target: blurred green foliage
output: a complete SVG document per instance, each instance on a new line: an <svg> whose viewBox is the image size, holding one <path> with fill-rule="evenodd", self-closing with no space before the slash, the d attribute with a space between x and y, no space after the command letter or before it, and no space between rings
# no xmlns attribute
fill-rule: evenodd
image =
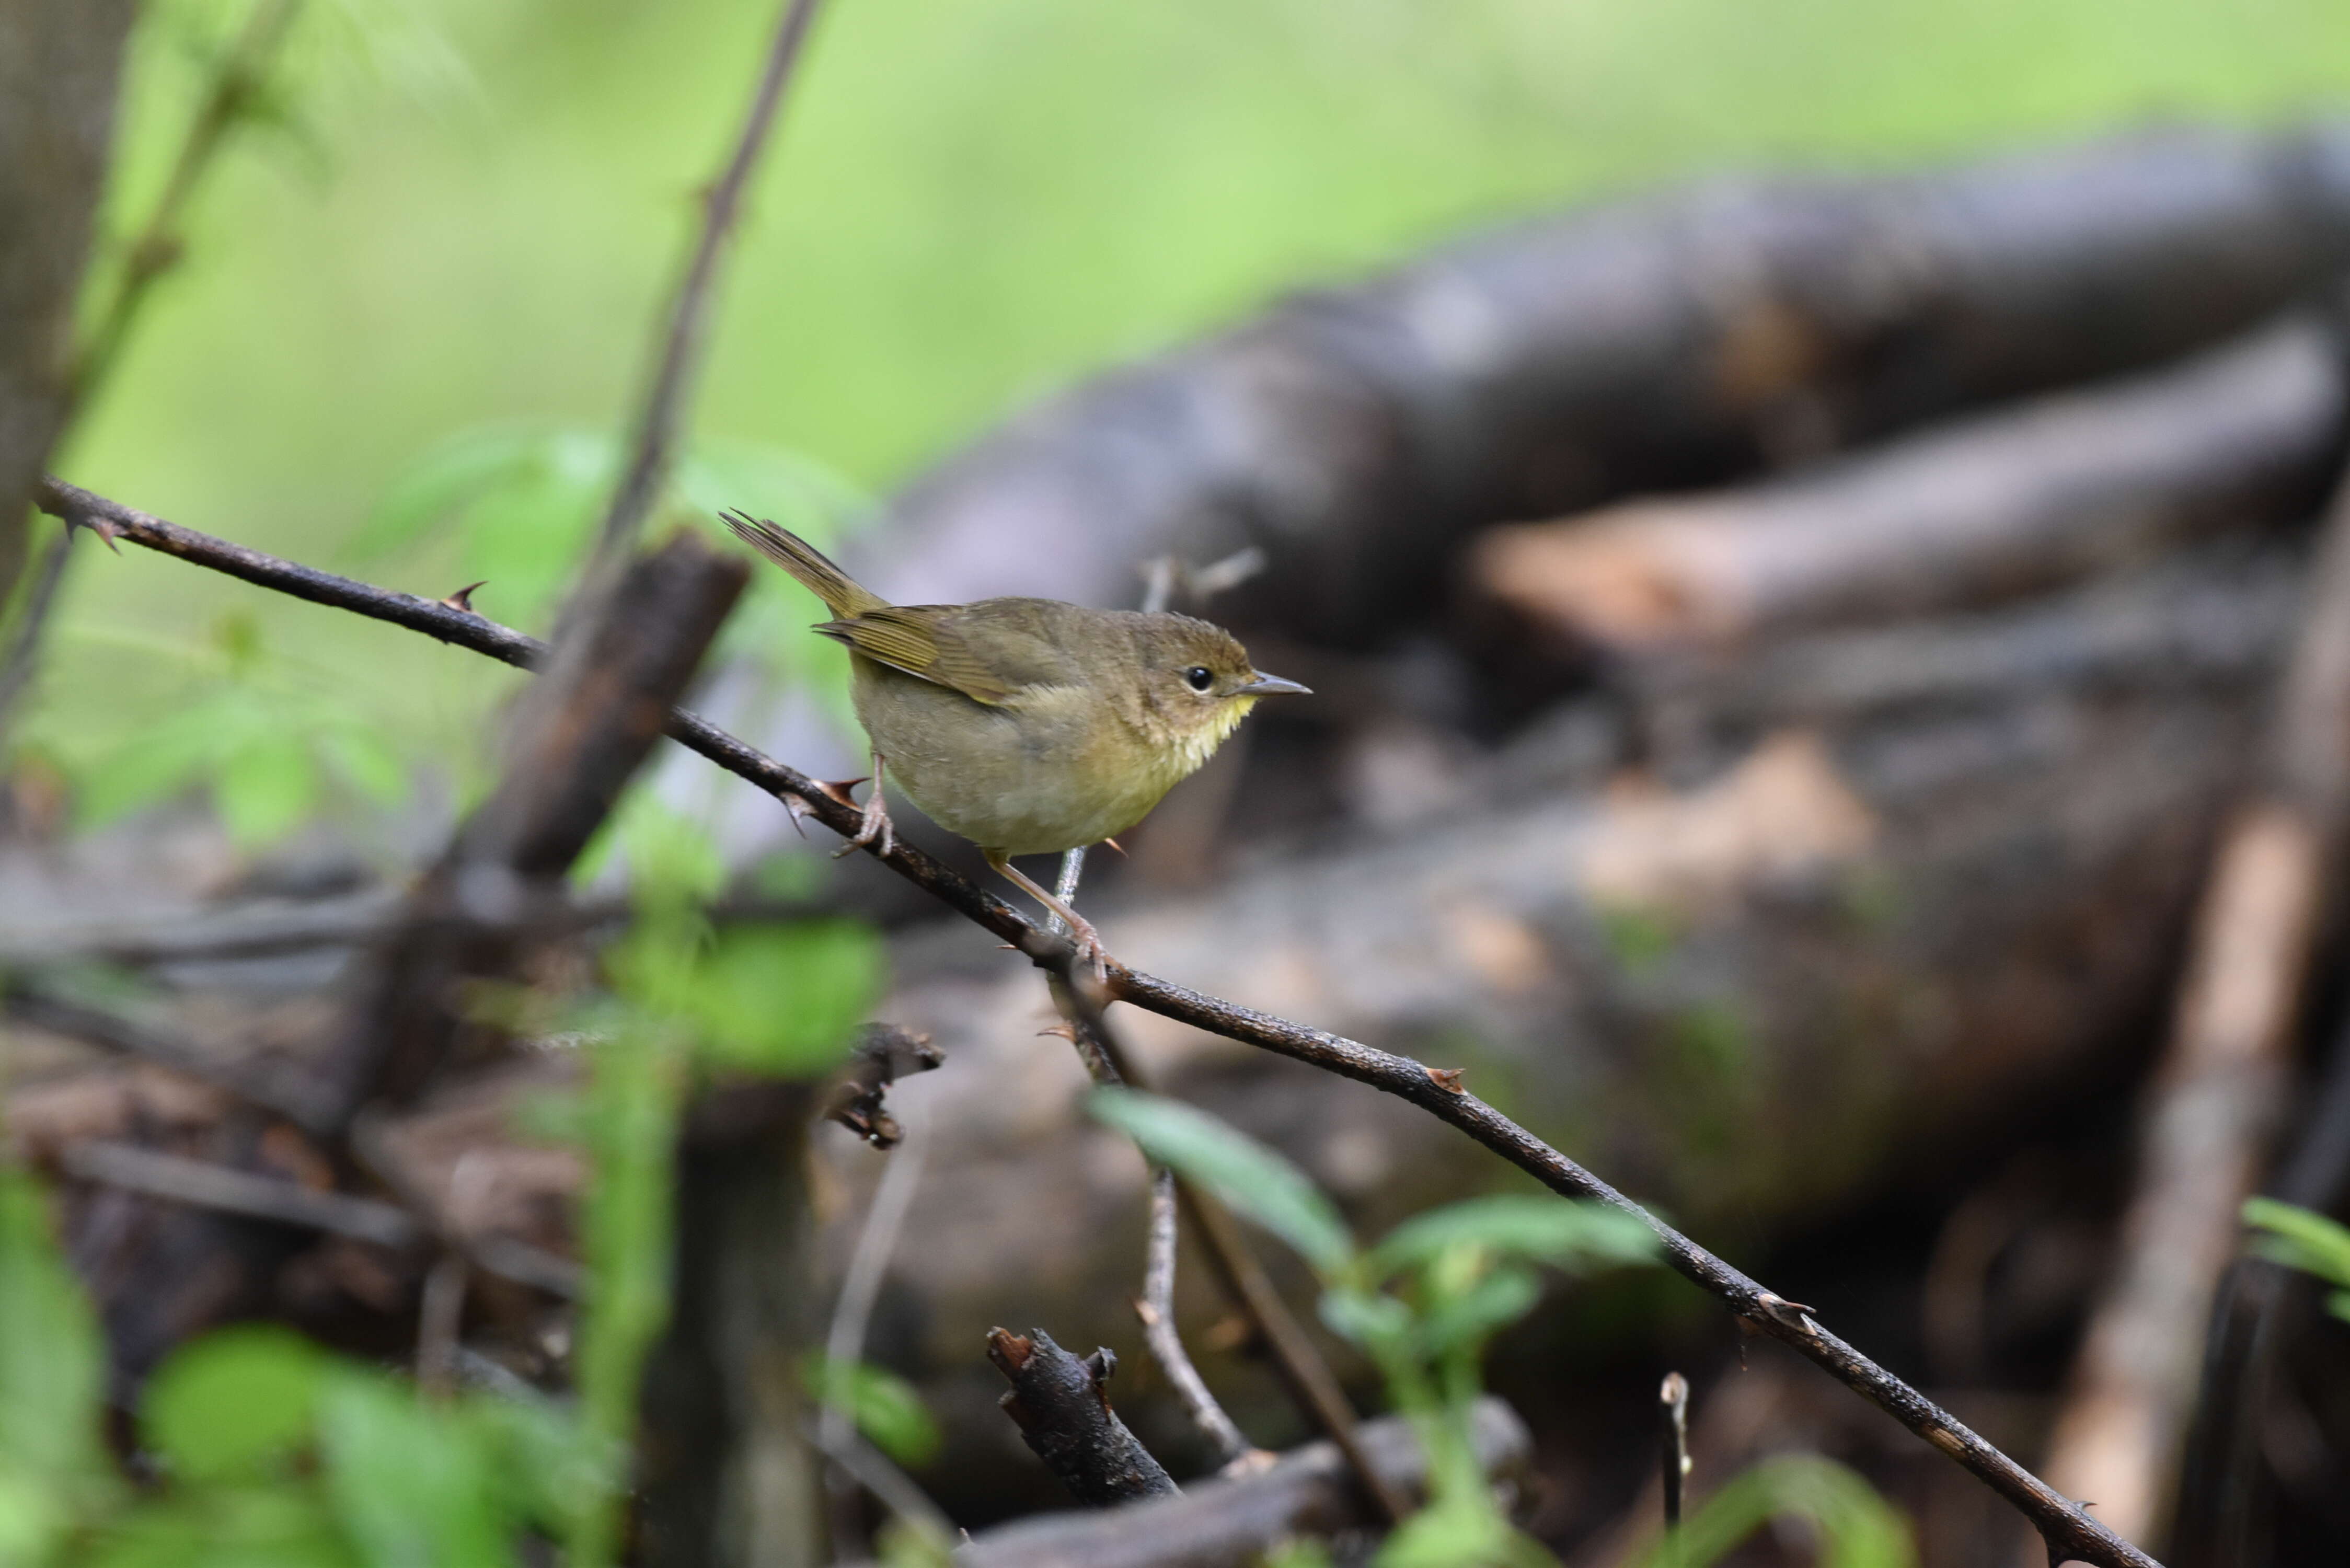
<svg viewBox="0 0 2350 1568"><path fill-rule="evenodd" d="M1084 0L865 0L827 9L728 276L697 421L705 453L792 451L875 489L1052 383L1197 331L1298 280L1358 271L1479 220L1726 163L1880 161L2071 134L2157 113L2259 118L2298 110L2350 88L2350 10L2315 0L2219 7L2196 0L1667 0L1638 7L1581 0L1210 0L1184 5L1101 5ZM772 0L641 7L598 0L313 0L296 29L268 119L228 158L187 224L188 249L62 466L70 477L191 524L314 561L340 556L421 459L485 431L539 432L546 462L594 468L596 433L619 429L701 185L738 117ZM228 606L253 606L267 642L342 676L336 700L410 756L442 760L476 743L480 715L512 679L466 655L135 552L84 561L68 592L68 620L201 644ZM244 12L235 0L157 0L139 33L109 223L117 234L152 201L208 64ZM88 636L64 643L33 731L42 747L84 772L181 706L176 682L139 652ZM369 571L433 597L488 575L492 612L524 619L554 570L536 524L511 532L420 531L390 545ZM252 795L247 833L284 806Z"/></svg>
<svg viewBox="0 0 2350 1568"><path fill-rule="evenodd" d="M936 1458L944 1439L941 1430L913 1386L899 1376L867 1362L837 1360L819 1355L812 1357L807 1369L807 1386L821 1402L847 1414L868 1440L900 1465L918 1469Z"/></svg>
<svg viewBox="0 0 2350 1568"><path fill-rule="evenodd" d="M224 1330L183 1347L157 1373L143 1399L140 1429L158 1481L134 1491L119 1479L100 1438L103 1353L88 1305L56 1252L40 1195L24 1175L0 1167L0 1568L504 1568L522 1528L556 1529L570 1499L598 1491L598 1474L581 1462L581 1431L555 1405L468 1397L440 1404L420 1401L413 1387L329 1355L284 1329L253 1325Z"/></svg>
<svg viewBox="0 0 2350 1568"><path fill-rule="evenodd" d="M1792 1517L1807 1521L1818 1532L1818 1568L1915 1568L1918 1553L1908 1521L1859 1476L1840 1464L1812 1455L1785 1455L1761 1461L1724 1483L1674 1531L1664 1535L1636 1562L1635 1568L1704 1568L1725 1558L1759 1528L1776 1518Z"/></svg>
<svg viewBox="0 0 2350 1568"><path fill-rule="evenodd" d="M2242 1220L2255 1231L2248 1249L2255 1255L2309 1273L2330 1286L2326 1303L2332 1314L2350 1323L2350 1228L2312 1210L2262 1197L2247 1199L2242 1210Z"/></svg>

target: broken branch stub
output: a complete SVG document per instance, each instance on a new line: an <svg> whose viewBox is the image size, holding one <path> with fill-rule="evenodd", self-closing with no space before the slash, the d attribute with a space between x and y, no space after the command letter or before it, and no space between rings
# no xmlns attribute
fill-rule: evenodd
<svg viewBox="0 0 2350 1568"><path fill-rule="evenodd" d="M1082 1505L1098 1508L1177 1493L1175 1483L1111 1408L1105 1386L1117 1364L1107 1349L1082 1359L1057 1345L1039 1328L1022 1337L998 1327L987 1335L987 1355L1013 1386L1000 1404L1020 1428L1024 1442Z"/></svg>

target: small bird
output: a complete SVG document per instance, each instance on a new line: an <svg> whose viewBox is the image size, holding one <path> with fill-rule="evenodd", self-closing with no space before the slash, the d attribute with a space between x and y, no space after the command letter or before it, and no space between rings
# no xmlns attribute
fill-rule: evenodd
<svg viewBox="0 0 2350 1568"><path fill-rule="evenodd" d="M1264 695L1309 692L1303 684L1256 671L1242 644L1222 628L1177 613L1097 609L1040 597L997 597L961 606L889 606L801 539L771 523L728 513L726 525L818 597L835 618L812 628L849 647L854 707L870 742L874 783L851 846L893 843L881 788L885 767L902 793L939 825L979 846L989 865L1063 920L1084 958L1102 971L1107 960L1097 930L1067 904L1011 865L1012 857L1060 852L1106 840L1137 824L1174 784L1201 766Z"/></svg>

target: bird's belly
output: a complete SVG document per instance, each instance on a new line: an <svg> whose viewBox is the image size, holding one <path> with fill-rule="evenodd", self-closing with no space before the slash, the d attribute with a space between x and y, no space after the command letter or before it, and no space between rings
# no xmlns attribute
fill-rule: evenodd
<svg viewBox="0 0 2350 1568"><path fill-rule="evenodd" d="M1084 725L972 702L959 693L860 659L853 690L859 719L882 756L888 779L938 825L982 846L1011 855L1054 853L1098 841L1128 828L1148 813L1172 781L1134 777L1076 743Z"/></svg>

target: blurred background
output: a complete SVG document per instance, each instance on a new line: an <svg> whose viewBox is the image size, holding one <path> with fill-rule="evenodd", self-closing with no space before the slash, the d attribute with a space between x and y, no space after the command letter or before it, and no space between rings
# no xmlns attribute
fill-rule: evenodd
<svg viewBox="0 0 2350 1568"><path fill-rule="evenodd" d="M2174 1564L2332 1563L2350 1542L2350 1338L2308 1272L2350 1241L2310 1218L2350 1202L2350 1094L2335 901L2350 701L2324 639L2350 611L2321 538L2350 422L2341 279L2350 248L2350 11L2324 5L1198 0L1184 5L847 1L822 15L730 256L660 531L740 506L809 533L901 603L1025 591L1130 607L1153 573L1317 697L1258 717L1086 882L1111 950L1139 968L1437 1064L1790 1298ZM613 483L682 250L775 20L767 5L155 0L132 26L81 324L94 327L255 16L284 21L116 357L48 459L63 479L195 529L413 593L545 636ZM352 1008L353 975L455 823L496 787L518 677L463 650L81 535L5 731L0 1052L16 1149L67 1194L63 1238L111 1334L117 1428L178 1339L225 1318L274 1318L362 1360L403 1360L431 1321L432 1250L338 1239L269 1255L240 1301L127 1333L120 1303L202 1257L135 1249L81 1143L112 1138L402 1202L468 1191L466 1227L608 1268L574 1204L624 1158L529 1108L576 1069L577 1023L513 1013L422 1094L387 1096L388 1142L291 1157L89 1023L91 1008L240 1061L303 1064ZM863 1015L928 1033L947 1065L899 1089L925 1171L860 1332L863 1359L924 1413L900 1458L959 1526L1066 1505L1000 1413L983 1336L998 1323L1120 1353L1119 1408L1184 1480L1213 1468L1134 1325L1146 1178L1128 1144L1092 1123L1035 977L911 888L671 747L572 878L608 936L624 895L691 867L717 930L771 930L764 1066L804 1085ZM1929 1565L2039 1562L2021 1520L1943 1459L1661 1270L1621 1270L1543 1292L1498 1337L1485 1381L1519 1416L1513 1516L1568 1563L1634 1563L1655 1529L1657 1381L1688 1375L1700 1499L1776 1454L1828 1455L1893 1503ZM1436 1204L1518 1189L1492 1159L1404 1104L1123 1009L1151 1075L1296 1160L1366 1240ZM826 778L865 771L813 600L763 566L717 641L695 702L783 761ZM1315 1435L1187 1242L1179 1300L1202 1369L1253 1440L1281 1449ZM851 1269L889 1160L819 1125L793 1206L812 1302ZM441 1330L496 1376L574 1393L568 1305L478 1284ZM1826 1507L1740 1546L1737 1563L1804 1562L1852 1521ZM592 940L499 978L542 997L596 991ZM2256 1190L2294 1205L2268 1251L2303 1269L2244 1261L2237 1206ZM1323 1345L1367 1409L1390 1402L1358 1345ZM984 867L906 810L907 835L977 877ZM835 1502L836 1541L854 1546L885 1509ZM2233 1035L2199 1005L2265 996ZM1294 1303L1316 1282L1268 1245Z"/></svg>

